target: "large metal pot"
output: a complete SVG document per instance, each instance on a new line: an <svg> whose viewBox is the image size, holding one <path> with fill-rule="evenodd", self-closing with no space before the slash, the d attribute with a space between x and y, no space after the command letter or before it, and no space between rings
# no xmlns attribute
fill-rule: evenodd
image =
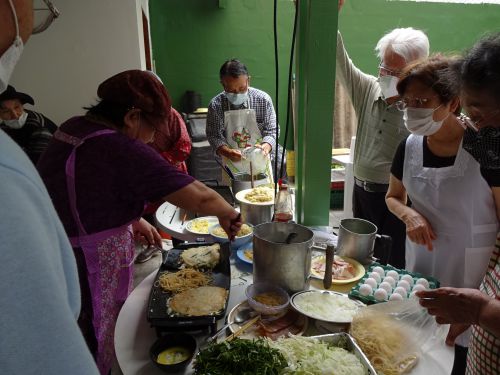
<svg viewBox="0 0 500 375"><path fill-rule="evenodd" d="M239 192L235 195L237 201L238 201L243 222L249 223L255 226L263 223L267 223L272 221L274 203L274 199L269 202L250 202L243 197L252 189L247 189Z"/></svg>
<svg viewBox="0 0 500 375"><path fill-rule="evenodd" d="M339 228L337 251L337 255L349 257L358 261L363 264L367 264L373 262L373 253L377 230L376 225L366 220L355 218L341 220Z"/></svg>
<svg viewBox="0 0 500 375"><path fill-rule="evenodd" d="M235 173L233 178L231 180L232 190L234 195L243 190L251 188L251 178L250 174L244 173ZM268 183L268 176L264 173L260 173L254 176L254 187Z"/></svg>
<svg viewBox="0 0 500 375"><path fill-rule="evenodd" d="M266 281L280 286L290 293L294 293L300 291L305 290L308 286L311 264L311 258L313 239L314 233L305 226L292 223L271 222L262 224L254 227L253 246L253 274L255 282ZM297 233L289 239L289 244L285 243L290 233Z"/></svg>

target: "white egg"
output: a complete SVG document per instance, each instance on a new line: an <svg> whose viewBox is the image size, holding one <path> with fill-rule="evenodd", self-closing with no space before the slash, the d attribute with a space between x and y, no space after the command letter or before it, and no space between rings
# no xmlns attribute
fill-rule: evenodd
<svg viewBox="0 0 500 375"><path fill-rule="evenodd" d="M375 291L374 296L377 301L383 301L387 300L388 293L387 292L385 289L380 288Z"/></svg>
<svg viewBox="0 0 500 375"><path fill-rule="evenodd" d="M411 289L411 287L409 283L407 282L409 281L404 280L400 280L397 284L398 287L403 287L406 291L410 291Z"/></svg>
<svg viewBox="0 0 500 375"><path fill-rule="evenodd" d="M381 288L385 290L386 290L387 293L391 292L393 288L392 287L388 282L384 281L383 282L379 284L379 288Z"/></svg>
<svg viewBox="0 0 500 375"><path fill-rule="evenodd" d="M375 279L379 284L381 281L381 276L376 272L371 272L369 275L369 277Z"/></svg>
<svg viewBox="0 0 500 375"><path fill-rule="evenodd" d="M385 275L385 271L382 267L378 266L374 267L373 266L372 272L376 272L377 273L382 277Z"/></svg>
<svg viewBox="0 0 500 375"><path fill-rule="evenodd" d="M404 299L401 295L397 293L393 293L389 298L390 301L402 301Z"/></svg>
<svg viewBox="0 0 500 375"><path fill-rule="evenodd" d="M399 280L399 275L397 271L393 270L390 270L386 272L386 276L392 277L395 281Z"/></svg>
<svg viewBox="0 0 500 375"><path fill-rule="evenodd" d="M391 277L388 276L383 279L383 282L386 282L390 284L392 288L394 288L396 284L396 281Z"/></svg>
<svg viewBox="0 0 500 375"><path fill-rule="evenodd" d="M407 274L401 276L401 280L404 280L408 282L410 286L413 286L414 282L414 280L412 276Z"/></svg>
<svg viewBox="0 0 500 375"><path fill-rule="evenodd" d="M427 290L429 287L429 283L427 279L423 278L419 278L416 282L416 284L421 285L423 285Z"/></svg>
<svg viewBox="0 0 500 375"><path fill-rule="evenodd" d="M371 285L367 284L362 284L359 288L359 293L363 296L369 296L373 293L373 289Z"/></svg>
<svg viewBox="0 0 500 375"><path fill-rule="evenodd" d="M399 294L403 297L406 298L407 296L407 290L403 287L399 286L394 289L393 294Z"/></svg>
<svg viewBox="0 0 500 375"><path fill-rule="evenodd" d="M413 287L412 291L414 292L426 290L426 289L423 285L419 284L417 284Z"/></svg>
<svg viewBox="0 0 500 375"><path fill-rule="evenodd" d="M368 284L369 285L374 289L376 288L378 284L376 280L375 279L370 277L365 280L364 284Z"/></svg>

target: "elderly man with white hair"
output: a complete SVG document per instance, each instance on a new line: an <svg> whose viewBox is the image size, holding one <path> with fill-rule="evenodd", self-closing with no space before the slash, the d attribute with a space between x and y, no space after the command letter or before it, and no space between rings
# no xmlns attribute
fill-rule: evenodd
<svg viewBox="0 0 500 375"><path fill-rule="evenodd" d="M392 249L389 255L375 252L376 257L399 268L405 268L405 226L388 209L385 202L385 195L388 189L392 159L399 143L409 135L403 121L403 113L396 108L395 103L399 100L396 88L399 74L405 66L415 61L429 57L429 41L424 32L411 28L397 28L383 36L376 45L375 50L380 60L378 77L364 73L354 65L347 53L340 32L337 39L337 76L350 97L358 119L354 155L354 173L353 212L355 217L370 221L378 227L378 233L392 236ZM339 10L344 2L339 0Z"/></svg>

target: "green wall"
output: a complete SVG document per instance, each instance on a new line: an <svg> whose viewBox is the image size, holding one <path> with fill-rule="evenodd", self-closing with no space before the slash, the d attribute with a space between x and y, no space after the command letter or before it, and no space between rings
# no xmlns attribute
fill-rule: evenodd
<svg viewBox="0 0 500 375"><path fill-rule="evenodd" d="M221 91L218 75L219 66L228 58L237 57L247 64L252 78L252 85L265 91L275 100L275 80L273 30L273 0L149 0L152 46L156 70L169 89L175 107L180 108L185 90L194 90L202 94L202 106L207 106L211 98ZM460 51L470 46L487 31L500 31L500 6L491 4L471 5L452 3L436 3L405 1L371 0L346 0L338 21L349 53L357 66L367 73L376 74L378 62L373 49L380 37L393 28L410 26L423 29L429 36L432 51ZM286 116L287 77L294 8L292 0L278 0L278 27L280 70L280 85L279 112L283 135ZM329 2L338 0L312 0L320 2Z"/></svg>
<svg viewBox="0 0 500 375"><path fill-rule="evenodd" d="M226 59L235 57L247 64L251 77L251 85L267 92L275 100L275 76L273 22L273 0L149 0L152 47L156 70L166 85L173 99L173 105L180 108L185 90L194 90L202 94L202 106L206 107L211 99L222 90L218 75L220 67ZM294 9L293 2L289 0L278 0L278 31L280 74L280 122L284 124L285 118L287 77Z"/></svg>
<svg viewBox="0 0 500 375"><path fill-rule="evenodd" d="M363 71L374 75L378 73L377 69L379 62L375 55L374 48L381 36L396 27L412 27L424 30L430 39L431 52L443 51L452 52L459 52L471 46L482 35L489 31L500 31L500 5L488 4L429 3L425 2L374 0L347 0L339 16L339 27L342 33L346 47L355 64Z"/></svg>

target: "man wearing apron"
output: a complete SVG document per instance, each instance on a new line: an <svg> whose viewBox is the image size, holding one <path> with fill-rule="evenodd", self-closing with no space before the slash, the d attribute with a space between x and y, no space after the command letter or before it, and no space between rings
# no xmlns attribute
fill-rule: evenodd
<svg viewBox="0 0 500 375"><path fill-rule="evenodd" d="M208 139L217 156L221 157L226 165L235 173L241 172L249 173L249 163L242 159L242 154L245 149L254 146L261 149L263 155L271 158L264 169L271 181L274 162L274 156L276 144L276 116L271 98L267 93L249 86L249 77L247 67L238 60L233 59L225 62L220 69L220 82L225 90L212 99L208 107L207 126L206 131ZM279 145L278 168L281 162L281 148Z"/></svg>

